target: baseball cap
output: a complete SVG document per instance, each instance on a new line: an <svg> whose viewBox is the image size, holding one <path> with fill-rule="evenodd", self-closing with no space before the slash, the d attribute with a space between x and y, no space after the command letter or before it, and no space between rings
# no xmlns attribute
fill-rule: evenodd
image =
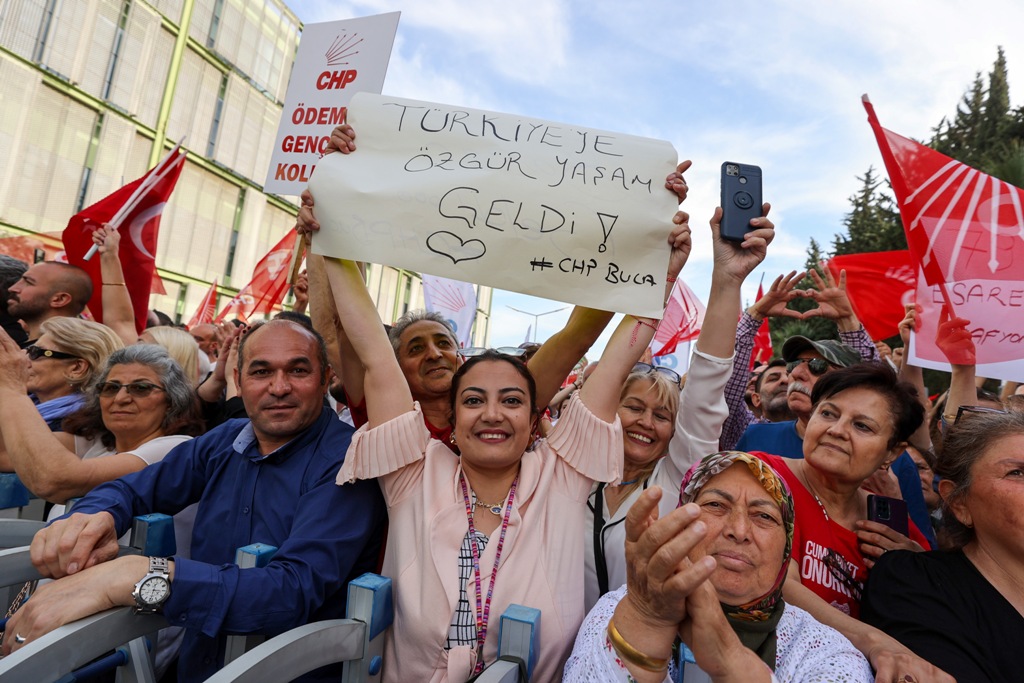
<svg viewBox="0 0 1024 683"><path fill-rule="evenodd" d="M802 353L806 351L814 351L818 353L830 364L842 367L848 367L862 361L860 354L851 347L836 340L812 340L803 336L792 336L785 341L782 353L783 359L788 362L795 360Z"/></svg>

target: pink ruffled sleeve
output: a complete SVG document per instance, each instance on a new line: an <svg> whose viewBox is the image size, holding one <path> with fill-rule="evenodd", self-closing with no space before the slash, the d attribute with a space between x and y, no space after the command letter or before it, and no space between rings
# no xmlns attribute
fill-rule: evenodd
<svg viewBox="0 0 1024 683"><path fill-rule="evenodd" d="M372 429L365 425L358 430L353 437L344 461L335 482L340 485L354 481L382 477L423 459L430 437L418 401L412 410Z"/></svg>
<svg viewBox="0 0 1024 683"><path fill-rule="evenodd" d="M549 447L572 468L589 479L602 482L614 482L620 480L623 464L623 441L621 424L617 415L613 423L606 422L594 415L580 399L577 391L571 398L547 441Z"/></svg>

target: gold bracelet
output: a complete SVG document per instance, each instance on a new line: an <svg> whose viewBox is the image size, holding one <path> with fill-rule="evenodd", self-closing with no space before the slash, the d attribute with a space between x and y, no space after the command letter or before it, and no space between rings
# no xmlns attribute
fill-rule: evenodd
<svg viewBox="0 0 1024 683"><path fill-rule="evenodd" d="M666 671L668 667L668 659L655 658L641 653L624 640L615 627L612 619L609 619L607 631L608 637L617 653L626 661L645 670L657 673Z"/></svg>
<svg viewBox="0 0 1024 683"><path fill-rule="evenodd" d="M126 286L126 282L103 282L102 285L105 286Z"/></svg>

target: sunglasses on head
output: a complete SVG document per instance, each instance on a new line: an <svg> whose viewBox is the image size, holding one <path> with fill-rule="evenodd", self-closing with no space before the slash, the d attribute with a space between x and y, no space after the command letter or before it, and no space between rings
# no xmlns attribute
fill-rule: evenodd
<svg viewBox="0 0 1024 683"><path fill-rule="evenodd" d="M79 357L72 354L61 352L32 345L27 348L26 352L30 360L35 361L43 357L47 358L67 360L70 359L78 359Z"/></svg>
<svg viewBox="0 0 1024 683"><path fill-rule="evenodd" d="M813 358L807 359L805 358L787 362L786 367L787 373L792 373L796 367L803 363L807 363L808 369L813 376L821 376L827 372L830 368L830 364L825 360L821 358Z"/></svg>
<svg viewBox="0 0 1024 683"><path fill-rule="evenodd" d="M490 349L483 347L471 347L458 350L459 354L465 358L479 356L489 351L493 351L503 355L516 357L520 357L526 354L527 350L516 347L510 347L507 346Z"/></svg>
<svg viewBox="0 0 1024 683"><path fill-rule="evenodd" d="M107 398L111 398L117 396L120 392L122 388L126 389L129 396L136 398L143 398L149 396L154 390L165 391L164 387L149 382L141 381L136 381L125 384L114 381L108 381L98 385L97 389L100 396Z"/></svg>
<svg viewBox="0 0 1024 683"><path fill-rule="evenodd" d="M642 373L647 374L656 373L663 374L678 386L681 384L682 379L680 375L669 368L661 366L656 366L643 362L637 362L630 373Z"/></svg>
<svg viewBox="0 0 1024 683"><path fill-rule="evenodd" d="M1003 409L974 405L963 405L958 407L955 420L953 424L958 424L965 415L988 414L1006 414L1010 411Z"/></svg>

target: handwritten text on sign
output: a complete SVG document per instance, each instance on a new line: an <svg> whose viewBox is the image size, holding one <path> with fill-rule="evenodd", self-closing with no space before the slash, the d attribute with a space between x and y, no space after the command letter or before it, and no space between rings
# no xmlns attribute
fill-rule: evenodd
<svg viewBox="0 0 1024 683"><path fill-rule="evenodd" d="M968 280L947 283L946 288L956 315L971 322L967 327L973 337L977 358L977 374L981 376L1017 381L1024 380L1024 280ZM946 358L934 343L944 297L939 287L926 284L923 274L918 274L917 303L921 305L921 327L914 336L911 360L914 365L948 371L949 366Z"/></svg>
<svg viewBox="0 0 1024 683"><path fill-rule="evenodd" d="M348 120L356 131L358 151L349 155L332 154L322 159L310 184L322 228L314 242L314 252L399 267L607 310L661 317L668 252L666 240L678 201L664 186L664 178L675 169L676 155L671 143L486 111L359 93L351 101Z"/></svg>

